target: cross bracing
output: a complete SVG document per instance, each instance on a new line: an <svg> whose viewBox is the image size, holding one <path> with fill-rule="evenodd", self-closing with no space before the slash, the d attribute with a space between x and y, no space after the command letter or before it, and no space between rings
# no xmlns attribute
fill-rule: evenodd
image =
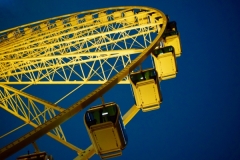
<svg viewBox="0 0 240 160"><path fill-rule="evenodd" d="M56 105L39 98L24 92L11 87L6 85L0 85L0 107L25 122L25 124L28 124L36 128L58 114L59 112L64 111L64 109ZM68 142L67 141L62 129L60 125L59 125L49 132L46 134L48 135L54 139L65 145L70 148L78 152L81 152L81 149L80 149Z"/></svg>
<svg viewBox="0 0 240 160"><path fill-rule="evenodd" d="M40 21L20 26L0 32L0 83L2 86L14 84L29 84L28 86L35 84L82 84L103 84L130 64L137 54L141 53L152 44L156 37L161 30L161 25L167 22L163 21L162 14L150 9L141 9L130 7L121 7L119 8L94 10L66 15ZM126 74L118 84L129 84L128 78ZM82 151L66 141L68 147L80 153ZM43 115L46 112L44 108L39 115ZM44 118L39 118L41 122L45 124ZM18 108L18 102L14 101L15 104ZM20 118L17 111L15 116ZM31 101L31 99L26 98L25 101ZM6 99L4 93L2 99ZM70 96L71 92L65 96ZM1 107L7 110L7 107ZM12 92L12 96L16 94ZM58 101L62 101L63 97ZM41 109L41 102L39 107ZM120 14L120 16L114 13Z"/></svg>
<svg viewBox="0 0 240 160"><path fill-rule="evenodd" d="M43 84L75 83L82 84L100 84L105 82L111 77L122 69L131 62L131 55L141 53L152 41L156 35L155 32L154 26L161 22L155 22L148 24L141 24L139 20L142 16L146 17L148 12L144 12L144 14L136 14L134 23L123 17L116 20L111 13L107 17L107 22L101 23L100 19L86 21L85 18L80 19L77 23L70 20L72 16L70 16L69 20L63 20L60 28L56 23L49 23L53 20L44 23L47 26L40 28L44 24L41 23L32 27L32 33L17 31L22 36L12 37L2 42L0 53L1 64L0 71L1 78L0 83L7 84L38 84L36 83ZM122 83L129 83L127 78L124 78Z"/></svg>

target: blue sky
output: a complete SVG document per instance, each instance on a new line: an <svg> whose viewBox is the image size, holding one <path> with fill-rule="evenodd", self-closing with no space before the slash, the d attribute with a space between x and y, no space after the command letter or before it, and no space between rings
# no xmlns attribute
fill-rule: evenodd
<svg viewBox="0 0 240 160"><path fill-rule="evenodd" d="M239 64L240 56L238 52L240 32L239 13L239 2L232 0L227 1L221 0L216 1L196 0L189 1L185 0L177 2L173 0L163 1L152 0L146 1L136 0L106 1L92 0L70 0L34 1L0 0L0 30L2 30L38 20L75 12L105 7L133 5L154 7L169 15L171 20L177 21L179 31L181 35L182 48L183 52L181 57L177 59L179 72L176 78L161 82L161 87L163 98L161 109L147 113L139 112L135 118L126 126L129 139L129 144L123 152L122 156L115 159L136 159L141 160L152 159L173 160L177 159L184 160L205 160L224 159L235 160L240 159L240 92L239 78L240 69ZM68 141L83 149L88 147L90 143L87 133L83 124L83 112L78 114L62 125ZM78 155L74 152L57 142L47 136L44 136L36 141L40 149L53 155L56 160L61 159L72 159ZM109 91L104 97L106 101L114 101L118 103L123 113L133 104L133 100L129 85L118 85ZM24 123L0 108L0 136L13 128L23 124ZM47 91L41 86L35 86L35 90L28 90L33 94L54 103L57 100L55 96L56 92L59 88L65 86L49 86ZM84 86L81 90L68 99L69 100L59 105L66 108L97 86ZM29 125L16 132L0 140L0 148L14 140L24 133L32 129ZM27 150L33 151L33 147L30 145L7 159L14 159L19 155L27 153ZM77 86L68 86L67 91ZM100 100L92 104L94 105L99 104ZM92 159L100 159L96 155Z"/></svg>

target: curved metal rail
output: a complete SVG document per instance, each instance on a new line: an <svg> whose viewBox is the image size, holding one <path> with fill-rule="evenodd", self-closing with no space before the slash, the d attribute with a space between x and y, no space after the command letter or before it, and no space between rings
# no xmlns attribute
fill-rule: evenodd
<svg viewBox="0 0 240 160"><path fill-rule="evenodd" d="M20 138L6 146L0 150L0 157L4 159L11 155L22 148L26 146L30 143L41 137L55 127L66 121L73 116L86 107L94 101L105 93L124 78L125 77L135 68L143 62L156 46L156 45L160 43L160 39L166 26L167 21L166 17L162 12L158 10L153 8L145 7L132 6L129 8L137 8L149 10L150 9L160 14L163 20L162 23L162 27L157 36L151 44L135 59L127 66L116 75L109 80L91 93L70 107L51 119L30 132L26 134ZM118 7L121 8L125 8L123 7Z"/></svg>

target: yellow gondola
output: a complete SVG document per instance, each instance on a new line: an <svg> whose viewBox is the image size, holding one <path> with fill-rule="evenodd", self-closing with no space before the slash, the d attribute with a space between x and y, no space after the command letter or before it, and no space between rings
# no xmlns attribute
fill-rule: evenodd
<svg viewBox="0 0 240 160"><path fill-rule="evenodd" d="M133 73L130 74L130 82L132 86L135 99L137 107L142 109L143 112L145 112L158 109L160 108L160 103L162 102L162 98L160 90L158 74L154 68L150 69L149 69Z"/></svg>
<svg viewBox="0 0 240 160"><path fill-rule="evenodd" d="M173 46L175 51L176 57L179 57L181 55L182 51L180 39L180 35L177 29L177 25L175 21L171 21L173 22L168 22L165 30L162 36L165 42L164 43L165 46Z"/></svg>
<svg viewBox="0 0 240 160"><path fill-rule="evenodd" d="M174 49L172 46L167 46L169 47L159 48L154 50L151 55L152 55L154 61L155 67L158 73L159 78L162 80L166 80L171 78L175 78L178 71L177 67L175 54Z"/></svg>
<svg viewBox="0 0 240 160"><path fill-rule="evenodd" d="M123 124L122 116L119 107L116 103L111 102L103 105L96 106L91 108L85 113L84 118L84 123L87 129L90 138L97 154L103 159L111 158L122 155L122 150L126 147L128 140L128 138L126 132L125 127Z"/></svg>

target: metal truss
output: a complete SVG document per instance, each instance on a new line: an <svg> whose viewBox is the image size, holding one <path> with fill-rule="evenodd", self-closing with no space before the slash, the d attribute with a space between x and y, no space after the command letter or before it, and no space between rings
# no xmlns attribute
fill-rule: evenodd
<svg viewBox="0 0 240 160"><path fill-rule="evenodd" d="M26 123L36 128L52 118L56 116L55 110L57 113L64 111L64 109L56 105L39 98L16 89L6 85L0 85L1 89L0 90L0 107L7 111L16 117L24 121L25 122L24 127ZM67 141L60 125L59 125L49 132L46 134L56 140L79 153L81 153L82 150L73 145Z"/></svg>
<svg viewBox="0 0 240 160"><path fill-rule="evenodd" d="M1 42L0 58L1 62L0 69L0 83L5 84L70 84L74 83L79 84L102 84L115 74L121 70L127 65L131 63L131 55L141 53L152 41L156 35L156 25L160 25L160 22L154 21L144 24L141 19L150 17L146 11L141 14L136 14L129 17L114 18L114 13L106 15L104 22L101 18L97 18L87 21L85 16L77 19L73 17L82 16L75 14L65 18L54 19L54 24L52 19L36 24L18 28L18 30L14 30L16 36L7 39ZM107 11L103 10L96 13L88 14L93 17ZM121 82L126 84L129 83L127 77ZM122 9L121 14L127 11ZM32 32L28 31L30 27ZM60 21L59 25L56 24Z"/></svg>
<svg viewBox="0 0 240 160"><path fill-rule="evenodd" d="M75 158L73 159L76 160L86 160L90 158L95 154L95 150L93 146L94 145L90 145L90 146ZM129 123L127 122L131 122L129 121L137 114L140 109L135 106L137 105L133 105L123 117L123 122L125 126Z"/></svg>
<svg viewBox="0 0 240 160"><path fill-rule="evenodd" d="M37 128L16 143L12 143L11 146L17 145L24 141L21 146L27 144L27 139L32 137L36 134L35 138L40 136L46 132L51 137L55 139L81 154L82 150L67 142L63 133L59 125L64 121L72 116L85 107L91 101L100 96L117 83L120 84L129 84L127 74L143 61L160 39L160 35L163 31L161 27L165 28L166 22L165 15L159 11L148 7L115 7L81 12L52 18L20 26L0 32L0 85L3 88L0 93L0 107L29 124ZM14 84L50 84L103 84L103 89L94 92L86 98L67 109L63 110L55 105L8 86ZM59 126L58 128L50 132L46 128L54 128ZM6 155L10 153L5 154L6 148L3 148L0 153ZM118 79L110 82L109 80L117 76ZM57 116L54 111L61 111ZM140 54L139 59L133 59ZM66 95L69 96L72 92Z"/></svg>

